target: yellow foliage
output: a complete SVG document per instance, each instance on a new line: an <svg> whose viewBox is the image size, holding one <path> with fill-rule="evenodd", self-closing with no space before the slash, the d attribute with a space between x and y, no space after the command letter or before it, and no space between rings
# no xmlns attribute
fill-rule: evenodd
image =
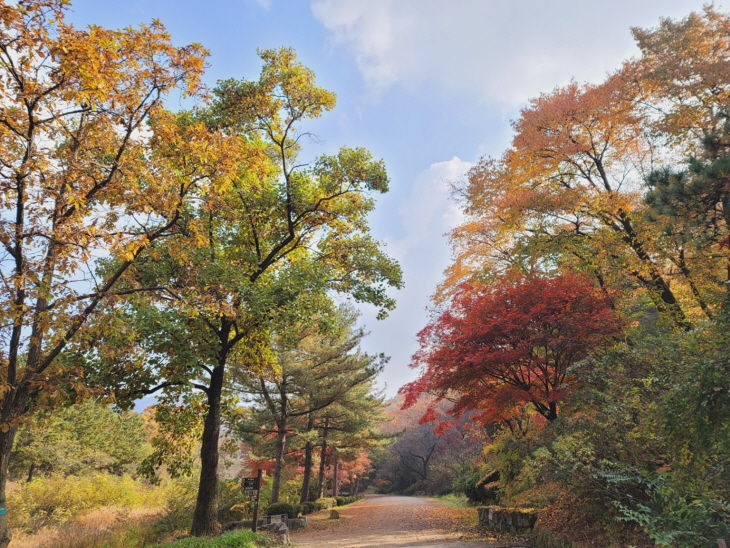
<svg viewBox="0 0 730 548"><path fill-rule="evenodd" d="M128 509L151 508L164 508L174 486L172 482L162 487L154 487L135 480L128 475L121 476L99 473L92 473L81 476L71 476L65 477L55 476L40 478L11 490L8 497L8 515L11 526L33 531L48 525L61 524L72 518L100 508L113 506Z"/></svg>

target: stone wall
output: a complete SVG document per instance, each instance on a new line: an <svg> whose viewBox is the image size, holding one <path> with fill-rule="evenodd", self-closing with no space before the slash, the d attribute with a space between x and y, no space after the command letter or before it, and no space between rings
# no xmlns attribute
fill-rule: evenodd
<svg viewBox="0 0 730 548"><path fill-rule="evenodd" d="M505 508L497 506L478 507L479 524L488 529L494 531L518 533L530 533L533 529L537 520L537 513L534 509L514 508Z"/></svg>

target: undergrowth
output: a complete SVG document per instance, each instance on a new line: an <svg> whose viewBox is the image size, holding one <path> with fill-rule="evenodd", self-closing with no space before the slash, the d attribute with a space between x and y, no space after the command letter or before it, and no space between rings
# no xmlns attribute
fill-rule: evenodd
<svg viewBox="0 0 730 548"><path fill-rule="evenodd" d="M191 537L179 540L169 544L157 545L157 548L254 548L271 546L270 539L262 535L248 531L236 531L216 537L210 538Z"/></svg>
<svg viewBox="0 0 730 548"><path fill-rule="evenodd" d="M463 494L450 493L448 494L435 496L434 498L438 500L444 504L450 507L457 508L463 508L474 507L475 505Z"/></svg>

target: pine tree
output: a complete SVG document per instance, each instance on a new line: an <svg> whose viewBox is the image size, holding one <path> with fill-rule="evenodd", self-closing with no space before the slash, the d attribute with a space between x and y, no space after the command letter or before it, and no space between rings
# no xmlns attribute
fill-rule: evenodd
<svg viewBox="0 0 730 548"><path fill-rule="evenodd" d="M363 330L356 327L357 315L352 309L340 307L329 322L323 320L319 326L295 329L293 334L281 334L272 341L277 368L274 374L252 374L244 369L236 373L236 391L242 394L251 407L237 427L245 440L261 446L261 436L265 441L267 435L275 435L275 457L271 502L279 501L281 481L288 439L301 434L311 440L311 432L319 421L319 416L332 406L353 399L351 394L364 390L369 391L375 378L385 365L384 356L370 356L357 348L365 334ZM305 441L305 488L311 473L312 441Z"/></svg>

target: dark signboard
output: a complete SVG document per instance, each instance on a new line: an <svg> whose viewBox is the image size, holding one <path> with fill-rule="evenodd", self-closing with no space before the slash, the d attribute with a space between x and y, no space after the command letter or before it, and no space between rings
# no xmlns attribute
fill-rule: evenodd
<svg viewBox="0 0 730 548"><path fill-rule="evenodd" d="M250 478L243 478L243 491L255 491L259 489L258 482L258 477L252 477Z"/></svg>

